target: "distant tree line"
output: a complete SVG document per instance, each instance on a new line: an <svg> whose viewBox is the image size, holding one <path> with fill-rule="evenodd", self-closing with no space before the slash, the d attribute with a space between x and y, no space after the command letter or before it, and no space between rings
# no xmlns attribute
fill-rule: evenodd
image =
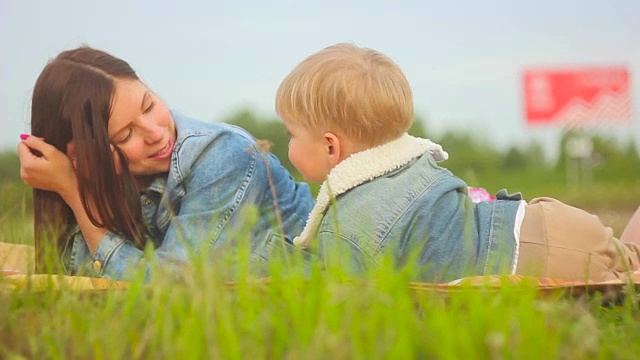
<svg viewBox="0 0 640 360"><path fill-rule="evenodd" d="M478 137L469 130L447 131L436 140L428 135L426 120L417 117L409 131L414 136L430 138L441 145L451 156L443 165L457 174L492 175L499 178L499 171L523 171L564 172L567 157L565 144L572 136L576 136L575 132L565 132L560 145L560 155L556 161L547 161L542 144L534 141L520 145L513 145L505 150L497 150L492 142ZM620 144L614 139L593 135L591 139L593 144L594 170L597 174L611 179L628 176L633 176L640 179L640 157L634 143ZM295 172L295 169L288 160L288 137L285 127L279 119L271 118L260 118L248 110L241 110L222 121L245 128L257 138L267 140L272 143L272 151L290 171Z"/></svg>
<svg viewBox="0 0 640 360"><path fill-rule="evenodd" d="M489 188L506 186L518 189L527 188L544 190L553 187L565 186L565 173L567 166L566 142L578 134L570 132L564 134L560 146L560 154L555 161L547 161L542 144L533 141L527 144L513 145L505 150L498 150L491 141L480 138L470 130L447 131L437 138L431 137L427 130L427 121L418 117L409 131L412 135L429 138L442 145L451 157L442 164L463 179L472 186L483 186ZM640 192L640 157L634 143L621 144L614 139L596 135L589 135L593 145L592 176L600 183L618 184L625 189L632 186L631 193ZM288 134L282 122L276 118L265 118L257 116L250 110L241 110L222 120L246 129L258 139L271 142L271 150L298 180L302 179L288 159ZM22 183L19 173L19 162L16 151L5 151L0 153L0 197L8 198L30 196L30 189ZM505 181L510 183L502 185Z"/></svg>

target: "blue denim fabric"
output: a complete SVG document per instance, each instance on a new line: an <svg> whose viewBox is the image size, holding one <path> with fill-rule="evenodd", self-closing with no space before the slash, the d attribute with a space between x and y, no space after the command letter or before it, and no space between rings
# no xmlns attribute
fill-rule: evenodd
<svg viewBox="0 0 640 360"><path fill-rule="evenodd" d="M168 268L185 264L190 251L210 251L213 259L220 250L234 246L235 234L249 232L252 240L252 258L261 261L268 257L266 244L283 237L290 239L301 232L314 202L308 186L303 183L297 183L274 155L258 150L254 138L241 128L221 123L210 123L194 120L176 112L172 112L177 130L177 138L172 157L169 173L157 176L141 196L143 214L147 225L150 239L157 246L154 253L157 263ZM142 263L143 251L135 247L130 240L108 231L92 258L82 235L78 230L69 241L62 257L68 273L116 279L124 279L131 270L145 265L149 277L149 264ZM244 209L251 206L257 207L258 223L249 229L244 222L247 217ZM282 226L278 224L276 212L281 216Z"/></svg>
<svg viewBox="0 0 640 360"><path fill-rule="evenodd" d="M319 250L327 263L338 264L356 276L379 265L385 254L389 254L398 265L417 264L416 281L441 282L473 275L504 273L513 267L516 254L516 242L513 232L519 201L499 200L474 204L468 194L466 184L447 170L438 166L430 154L426 154L397 170L360 185L339 196L326 212L318 231L317 240Z"/></svg>

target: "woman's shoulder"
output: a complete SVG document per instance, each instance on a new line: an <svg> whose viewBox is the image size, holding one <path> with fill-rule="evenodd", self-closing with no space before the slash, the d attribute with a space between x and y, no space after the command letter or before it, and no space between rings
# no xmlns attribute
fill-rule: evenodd
<svg viewBox="0 0 640 360"><path fill-rule="evenodd" d="M189 174L194 175L197 169L206 169L210 172L220 171L224 169L238 169L248 167L255 162L257 148L255 140L249 133L238 127L224 123L208 122L201 121L176 112L172 111L177 131L177 137L173 157L173 170L178 172L181 178Z"/></svg>
<svg viewBox="0 0 640 360"><path fill-rule="evenodd" d="M196 119L174 110L171 111L177 130L177 144L188 139L206 141L222 137L235 138L245 143L254 143L255 141L252 135L245 130L234 125L218 122L208 122Z"/></svg>

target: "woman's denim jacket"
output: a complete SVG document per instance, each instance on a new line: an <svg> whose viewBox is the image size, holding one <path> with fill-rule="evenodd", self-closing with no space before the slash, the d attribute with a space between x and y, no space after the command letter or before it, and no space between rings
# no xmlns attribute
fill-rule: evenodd
<svg viewBox="0 0 640 360"><path fill-rule="evenodd" d="M436 165L436 160L444 160L448 156L440 146L425 139L414 138L406 134L401 138L381 146L352 155L332 170L320 189L315 206L302 235L293 240L296 245L305 248L315 248L320 251L328 264L338 265L348 272L357 275L380 265L387 253L397 265L417 265L414 280L433 282L449 281L466 276L510 272L516 263L517 244L514 234L515 217L520 201L499 200L474 204L468 195L467 185L449 171Z"/></svg>
<svg viewBox="0 0 640 360"><path fill-rule="evenodd" d="M208 123L195 120L173 111L172 115L177 129L177 138L173 152L169 172L156 177L141 196L142 209L150 240L155 246L154 256L158 264L169 268L186 263L190 251L210 251L214 261L219 249L228 248L235 238L252 238L251 255L253 260L264 261L268 255L268 248L274 239L291 238L300 233L314 203L308 185L296 182L275 156L258 146L254 138L240 128L222 123ZM94 256L90 254L82 234L77 230L63 251L62 260L68 273L116 279L128 278L134 268L147 267L145 277L149 277L149 263L143 260L143 250L136 248L130 240L110 231L102 239ZM257 222L250 229L243 222L248 218L247 207L257 208Z"/></svg>

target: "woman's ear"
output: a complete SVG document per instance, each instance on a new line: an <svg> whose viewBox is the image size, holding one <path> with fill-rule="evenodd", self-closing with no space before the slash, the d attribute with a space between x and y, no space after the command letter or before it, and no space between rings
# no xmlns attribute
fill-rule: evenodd
<svg viewBox="0 0 640 360"><path fill-rule="evenodd" d="M120 175L122 172L122 164L123 162L121 158L121 152L117 151L114 145L110 143L110 150L113 157L114 167L115 165L116 174Z"/></svg>
<svg viewBox="0 0 640 360"><path fill-rule="evenodd" d="M73 165L74 169L76 169L76 151L75 144L73 140L71 140L66 146L66 154L68 158L69 158Z"/></svg>

